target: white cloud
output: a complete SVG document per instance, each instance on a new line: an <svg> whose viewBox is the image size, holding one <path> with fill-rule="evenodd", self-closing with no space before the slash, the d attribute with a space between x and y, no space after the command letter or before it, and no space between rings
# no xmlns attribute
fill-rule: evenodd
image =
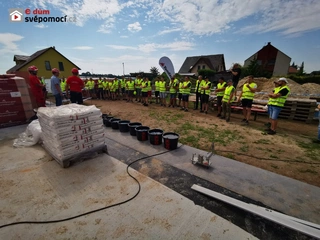
<svg viewBox="0 0 320 240"><path fill-rule="evenodd" d="M128 24L128 30L131 32L138 32L142 30L142 28L139 22L134 22L136 23Z"/></svg>
<svg viewBox="0 0 320 240"><path fill-rule="evenodd" d="M124 36L120 36L120 38L128 38L128 36L122 35Z"/></svg>
<svg viewBox="0 0 320 240"><path fill-rule="evenodd" d="M46 28L49 26L42 23L39 24L35 25L35 27L40 28Z"/></svg>
<svg viewBox="0 0 320 240"><path fill-rule="evenodd" d="M0 49L0 53L2 54L6 54L10 53L15 54L23 54L27 55L26 53L22 52L19 48L17 43L15 42L18 42L24 38L23 36L11 33L0 33L0 44L2 45Z"/></svg>
<svg viewBox="0 0 320 240"><path fill-rule="evenodd" d="M82 50L89 50L93 49L93 47L87 46L76 46L78 47L74 47L71 49Z"/></svg>
<svg viewBox="0 0 320 240"><path fill-rule="evenodd" d="M174 29L169 29L163 30L159 32L158 31L158 35L162 35L169 34L169 33L181 31L181 29L179 28L172 28Z"/></svg>
<svg viewBox="0 0 320 240"><path fill-rule="evenodd" d="M304 32L316 30L320 28L320 1L316 0L289 0L291 1L277 0L256 1L248 0L140 0L132 0L122 3L118 0L50 0L33 0L34 5L46 9L50 9L54 8L69 16L76 16L77 20L76 25L83 26L90 19L95 19L105 21L99 28L97 32L110 33L116 23L115 18L123 10L128 10L129 14L120 15L122 18L127 20L139 17L143 13L146 21L142 23L136 22L128 25L128 31L137 32L142 30L141 25L147 24L148 25L151 21L174 25L174 29L169 29L158 32L160 35L180 30L182 34L189 33L197 35L210 35L229 31L245 33L265 32L278 31L286 35L297 35ZM235 23L244 24L236 29L235 29ZM253 17L255 21L246 21L248 17ZM112 21L108 20L113 17Z"/></svg>
<svg viewBox="0 0 320 240"><path fill-rule="evenodd" d="M190 42L180 41L174 41L176 42L160 44L154 43L141 44L136 47L131 46L117 45L105 45L108 47L118 50L134 50L146 53L148 53L160 50L161 49L166 49L172 51L192 50L195 45L194 44Z"/></svg>
<svg viewBox="0 0 320 240"><path fill-rule="evenodd" d="M115 20L113 17L108 18L110 19L105 20L104 24L100 25L99 30L98 28L97 32L106 33L111 33L112 29L114 28L114 24Z"/></svg>

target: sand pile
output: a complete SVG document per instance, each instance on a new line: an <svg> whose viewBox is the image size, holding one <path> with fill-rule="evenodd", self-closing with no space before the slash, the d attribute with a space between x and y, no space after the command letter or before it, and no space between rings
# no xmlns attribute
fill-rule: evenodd
<svg viewBox="0 0 320 240"><path fill-rule="evenodd" d="M303 84L299 84L292 80L287 78L288 82L288 87L289 87L291 91L289 97L290 98L295 98L308 99L311 97L320 97L320 84L310 83ZM268 99L267 93L271 93L274 87L274 83L273 82L279 78L273 78L269 79L265 78L254 78L254 82L257 84L258 88L258 92L260 92L255 95L255 98L260 99ZM247 81L247 77L240 80L237 89L237 91L241 91L242 89L243 84Z"/></svg>

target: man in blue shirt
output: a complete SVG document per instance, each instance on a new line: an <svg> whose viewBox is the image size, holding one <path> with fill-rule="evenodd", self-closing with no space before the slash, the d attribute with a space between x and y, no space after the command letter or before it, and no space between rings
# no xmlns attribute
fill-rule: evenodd
<svg viewBox="0 0 320 240"><path fill-rule="evenodd" d="M53 76L51 78L51 90L53 95L54 95L56 103L56 106L61 106L62 104L63 93L62 93L60 85L60 79L58 78L59 74L59 70L57 68L53 68L52 71Z"/></svg>

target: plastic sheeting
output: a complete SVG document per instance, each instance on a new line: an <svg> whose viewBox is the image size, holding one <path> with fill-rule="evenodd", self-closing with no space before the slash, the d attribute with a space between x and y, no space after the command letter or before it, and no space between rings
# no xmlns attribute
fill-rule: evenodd
<svg viewBox="0 0 320 240"><path fill-rule="evenodd" d="M29 147L34 145L41 141L41 133L42 133L40 124L38 120L33 120L28 126L25 132L21 133L18 138L14 140L13 146L16 147Z"/></svg>

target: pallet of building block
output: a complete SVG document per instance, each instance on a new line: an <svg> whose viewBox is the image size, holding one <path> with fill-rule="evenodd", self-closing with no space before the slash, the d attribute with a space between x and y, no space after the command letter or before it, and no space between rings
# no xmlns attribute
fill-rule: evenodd
<svg viewBox="0 0 320 240"><path fill-rule="evenodd" d="M44 144L43 146L52 158L57 162L58 162L61 167L66 168L70 166L71 164L81 162L90 159L92 159L102 154L108 154L107 145L103 141L96 144L92 144L86 145L81 149L77 151L65 152L58 152Z"/></svg>

